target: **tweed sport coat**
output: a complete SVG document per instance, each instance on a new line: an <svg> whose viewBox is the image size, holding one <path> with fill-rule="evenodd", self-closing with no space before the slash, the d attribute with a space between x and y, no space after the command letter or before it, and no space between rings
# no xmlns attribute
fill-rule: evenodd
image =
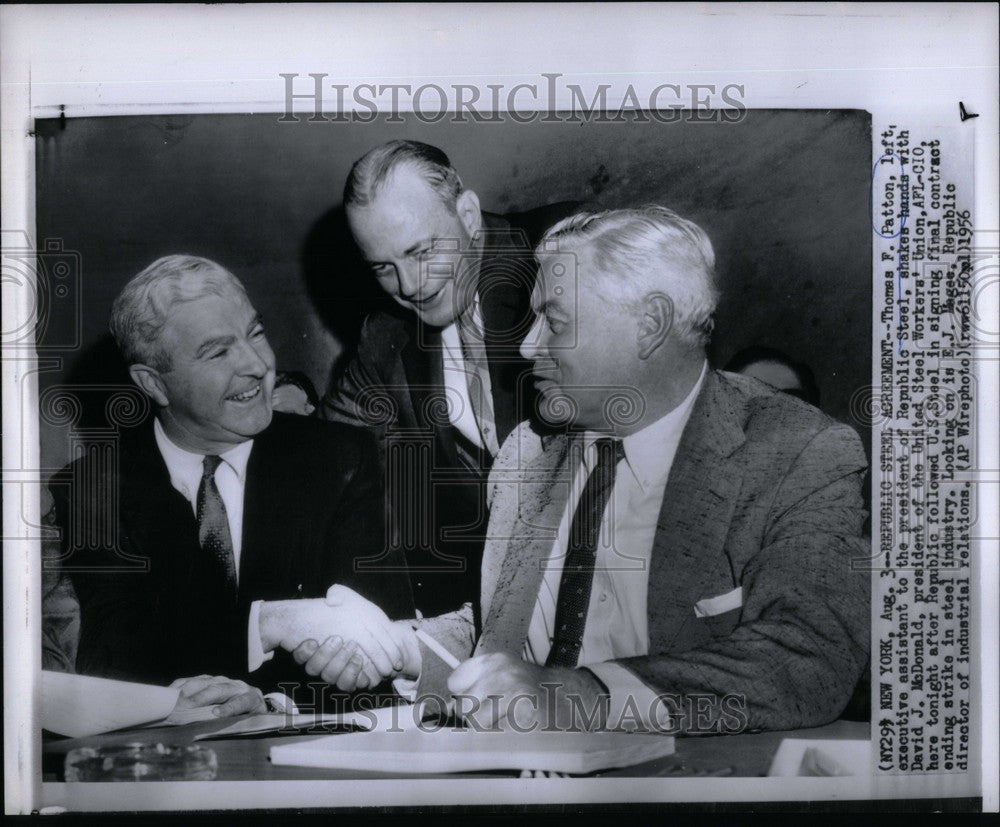
<svg viewBox="0 0 1000 827"><path fill-rule="evenodd" d="M654 539L648 585L649 655L618 660L657 693L671 696L680 715L679 731L695 731L689 700L708 695L717 717L726 696L740 698L747 729L785 729L821 725L839 716L869 659L869 542L862 534L865 517L861 488L867 465L860 439L850 427L837 423L816 409L752 379L713 370L707 376L681 440L668 478ZM470 606L423 622L425 627L459 657L492 652L520 653L569 490L568 439L564 436L541 438L524 422L502 447L490 478L491 516L483 563L481 596L482 632L476 641ZM440 662L426 651L419 691L446 694Z"/></svg>

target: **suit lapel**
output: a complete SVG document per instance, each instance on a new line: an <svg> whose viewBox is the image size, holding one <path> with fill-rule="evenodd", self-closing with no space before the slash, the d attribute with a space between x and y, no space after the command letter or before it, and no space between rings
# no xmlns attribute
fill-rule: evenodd
<svg viewBox="0 0 1000 827"><path fill-rule="evenodd" d="M272 548L270 555L266 551L266 535L273 525L275 514L280 513L280 509L275 507L274 498L284 486L276 485L267 466L265 447L261 445L265 437L263 433L255 439L247 464L244 491L243 524L239 572L240 596L257 592L255 585L267 577L268 569L273 573L276 567L275 556L281 552Z"/></svg>
<svg viewBox="0 0 1000 827"><path fill-rule="evenodd" d="M257 599L284 599L303 596L315 596L320 564L310 553L309 539L319 523L324 525L325 515L317 515L312 509L312 500L301 492L296 494L295 477L298 473L294 463L289 462L285 438L276 417L269 427L255 437L246 469L239 588L241 604Z"/></svg>
<svg viewBox="0 0 1000 827"><path fill-rule="evenodd" d="M715 372L709 371L684 431L668 479L654 540L648 591L649 633L652 653L685 648L696 633L694 603L711 595L706 589L721 592L719 581L728 582L731 588L739 584L723 549L742 482L742 468L729 457L744 441L741 411L731 398Z"/></svg>
<svg viewBox="0 0 1000 827"><path fill-rule="evenodd" d="M530 295L535 281L537 264L525 238L513 235L509 224L501 218L484 213L483 256L479 272L478 292L484 327L484 338L489 354L488 362L497 435L501 444L519 422L526 418L529 412L517 403L523 398L520 379L530 373L529 364L519 354L520 345L530 328L533 316L530 310Z"/></svg>
<svg viewBox="0 0 1000 827"><path fill-rule="evenodd" d="M426 329L421 331L414 327L411 337L401 351L401 360L417 426L435 434L435 443L446 452L446 464L455 467L461 464L452 428L448 420L445 392L441 337L439 332Z"/></svg>
<svg viewBox="0 0 1000 827"><path fill-rule="evenodd" d="M490 604L482 606L486 617L477 651L488 652L499 651L520 652L527 634L544 573L544 565L550 558L557 531L566 506L570 488L569 443L565 435L546 439L540 455L526 461L524 473L516 470L511 481L498 483L514 487L507 496L498 496L493 508L510 507L517 513L512 519L491 520L491 533L497 525L502 536L488 538L484 561L484 592L491 592ZM499 569L495 573L486 568L499 559Z"/></svg>
<svg viewBox="0 0 1000 827"><path fill-rule="evenodd" d="M118 476L118 495L121 512L120 524L126 536L119 538L119 548L123 551L130 549L143 559L150 577L162 583L171 571L182 580L193 566L192 550L198 548L197 522L190 504L172 485L166 465L156 445L151 425L138 433L128 436L119 453L122 464ZM164 533L164 526L170 526L170 532Z"/></svg>

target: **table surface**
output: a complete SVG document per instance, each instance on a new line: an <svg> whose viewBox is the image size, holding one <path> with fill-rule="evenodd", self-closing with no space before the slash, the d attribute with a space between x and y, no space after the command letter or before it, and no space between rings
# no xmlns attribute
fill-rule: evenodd
<svg viewBox="0 0 1000 827"><path fill-rule="evenodd" d="M869 723L840 720L818 728L719 736L677 737L675 754L634 766L595 773L592 777L764 777L781 742L785 738L867 740L870 732ZM218 780L295 780L406 777L377 771L352 771L273 765L268 757L271 746L313 739L317 735L281 735L202 740L197 742L214 750L218 760ZM101 747L140 741L176 745L190 744L196 735L221 729L231 724L233 719L195 723L182 726L134 729L105 735L74 739L47 738L43 747L43 776L45 781L62 781L65 756L71 749L82 747ZM516 775L516 773L487 773L487 775Z"/></svg>

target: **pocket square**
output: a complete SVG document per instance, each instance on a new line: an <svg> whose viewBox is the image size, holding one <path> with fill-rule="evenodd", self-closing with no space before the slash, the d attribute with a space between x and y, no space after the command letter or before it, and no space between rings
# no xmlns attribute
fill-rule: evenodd
<svg viewBox="0 0 1000 827"><path fill-rule="evenodd" d="M741 586L730 592L698 601L694 607L695 617L702 618L716 616L741 607L743 603Z"/></svg>

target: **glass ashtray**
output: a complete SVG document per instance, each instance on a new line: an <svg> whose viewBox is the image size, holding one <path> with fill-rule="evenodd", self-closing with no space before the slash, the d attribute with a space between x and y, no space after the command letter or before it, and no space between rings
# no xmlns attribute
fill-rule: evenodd
<svg viewBox="0 0 1000 827"><path fill-rule="evenodd" d="M158 743L130 743L124 745L106 746L97 748L84 747L71 750L65 758L65 780L91 782L134 781L186 781L215 779L218 767L217 757L212 749L199 745L171 746Z"/></svg>

